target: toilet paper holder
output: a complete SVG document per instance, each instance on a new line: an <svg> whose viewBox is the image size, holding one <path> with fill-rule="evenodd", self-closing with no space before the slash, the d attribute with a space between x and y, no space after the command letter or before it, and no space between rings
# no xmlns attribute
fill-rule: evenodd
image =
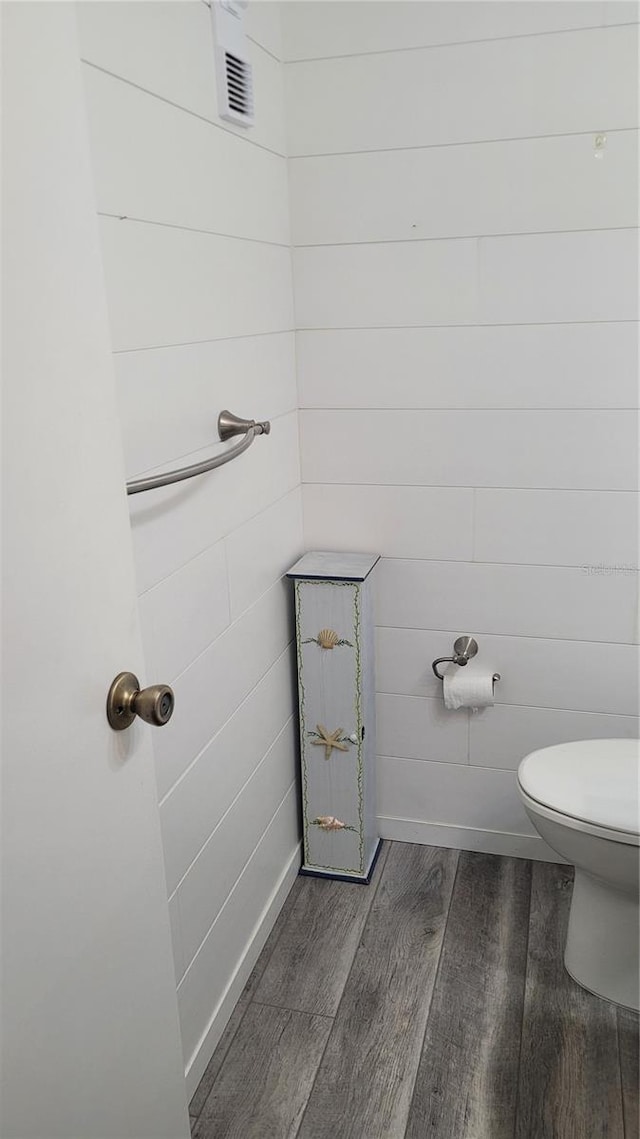
<svg viewBox="0 0 640 1139"><path fill-rule="evenodd" d="M438 665L445 662L449 663L452 662L461 667L466 666L470 660L478 653L478 644L474 637L467 636L463 636L456 639L453 648L453 656L446 656L438 658L432 662L432 669L438 680L443 681L444 677L438 670ZM493 678L494 682L501 680L500 673L494 673Z"/></svg>

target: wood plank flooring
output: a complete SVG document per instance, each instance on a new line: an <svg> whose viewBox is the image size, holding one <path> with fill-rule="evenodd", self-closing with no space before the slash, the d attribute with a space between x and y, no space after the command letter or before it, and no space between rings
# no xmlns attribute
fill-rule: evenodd
<svg viewBox="0 0 640 1139"><path fill-rule="evenodd" d="M640 1122L638 1088L640 1067L639 1030L639 1020L637 1015L624 1009L618 1009L619 1050L622 1080L623 1112L626 1139L630 1136L640 1136Z"/></svg>
<svg viewBox="0 0 640 1139"><path fill-rule="evenodd" d="M638 1017L586 993L564 972L562 957L572 878L566 867L399 843L385 843L371 886L298 878L190 1105L193 1139L442 1139L638 1139Z"/></svg>
<svg viewBox="0 0 640 1139"><path fill-rule="evenodd" d="M267 1135L277 1139L295 1139L332 1025L332 1019L253 1003L248 1008L193 1131L194 1139L223 1135L233 1139L264 1139Z"/></svg>
<svg viewBox="0 0 640 1139"><path fill-rule="evenodd" d="M457 862L457 851L397 844L391 850L349 977L301 1127L299 1139L352 1139L403 1134L440 954Z"/></svg>
<svg viewBox="0 0 640 1139"><path fill-rule="evenodd" d="M304 885L304 879L300 876L295 881L266 942L262 952L235 1006L222 1036L214 1052L189 1106L189 1111L193 1129L211 1092L213 1085L253 996L254 991L259 982L282 932L286 927L297 900L298 895Z"/></svg>
<svg viewBox="0 0 640 1139"><path fill-rule="evenodd" d="M427 1134L435 1139L450 1139L454 1136L472 1136L476 1139L513 1139L518 1081L519 1043L524 998L531 871L527 861L461 852L455 892L448 921L439 974L433 999L406 1133L407 1139L420 1139Z"/></svg>
<svg viewBox="0 0 640 1139"><path fill-rule="evenodd" d="M526 992L522 1034L521 1068L516 1138L527 1139L533 1134L538 1139L606 1139L624 1139L621 1082L618 1047L616 1006L593 996L572 981L563 966L563 953L569 912L571 877L566 867L536 862L533 867Z"/></svg>
<svg viewBox="0 0 640 1139"><path fill-rule="evenodd" d="M346 888L343 882L314 878L299 879L305 884L298 892L293 912L282 933L277 952L271 956L255 993L257 1002L323 1015L335 1016L389 850L382 848L370 887Z"/></svg>

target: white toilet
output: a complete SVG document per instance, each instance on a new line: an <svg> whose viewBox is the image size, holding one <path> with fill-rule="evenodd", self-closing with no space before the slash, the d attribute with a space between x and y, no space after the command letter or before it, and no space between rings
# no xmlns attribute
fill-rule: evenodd
<svg viewBox="0 0 640 1139"><path fill-rule="evenodd" d="M531 822L546 842L576 869L565 954L565 966L572 977L585 988L602 997L638 1011L640 1004L640 922L639 899L640 827L639 787L640 779L640 741L632 739L607 739L574 742L545 748L529 754L518 767L518 788Z"/></svg>

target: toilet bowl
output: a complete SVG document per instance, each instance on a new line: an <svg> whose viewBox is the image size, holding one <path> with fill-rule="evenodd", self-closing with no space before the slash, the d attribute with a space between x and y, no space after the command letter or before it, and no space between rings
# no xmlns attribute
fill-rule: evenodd
<svg viewBox="0 0 640 1139"><path fill-rule="evenodd" d="M565 967L578 983L595 994L632 1009L640 1008L640 920L639 897L640 829L639 783L640 779L640 741L629 739L609 739L572 742L535 751L522 760L518 772L518 789L531 822L548 845L576 868L565 953Z"/></svg>

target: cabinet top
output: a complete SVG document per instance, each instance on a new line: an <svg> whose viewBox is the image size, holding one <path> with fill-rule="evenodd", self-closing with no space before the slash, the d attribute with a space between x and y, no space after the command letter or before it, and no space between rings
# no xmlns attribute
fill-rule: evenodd
<svg viewBox="0 0 640 1139"><path fill-rule="evenodd" d="M350 581L363 581L368 575L380 559L380 554L337 552L325 552L313 551L307 553L291 567L286 576L292 578L320 579Z"/></svg>

